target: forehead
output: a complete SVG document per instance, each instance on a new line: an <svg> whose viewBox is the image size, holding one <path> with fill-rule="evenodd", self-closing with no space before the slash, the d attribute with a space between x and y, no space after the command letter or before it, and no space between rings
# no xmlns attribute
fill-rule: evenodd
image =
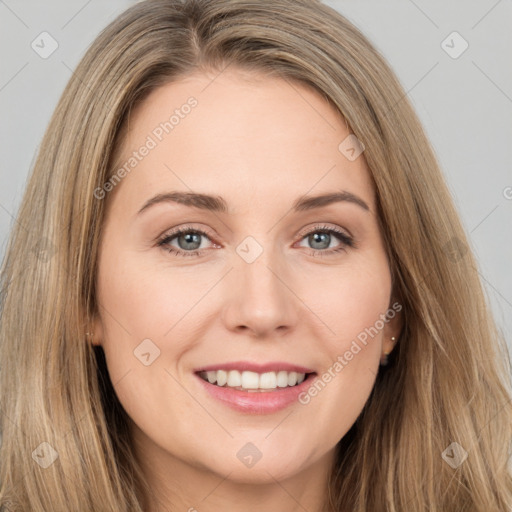
<svg viewBox="0 0 512 512"><path fill-rule="evenodd" d="M371 206L373 202L373 188L363 152L356 160L349 159L344 151L350 132L344 119L319 93L297 82L230 69L217 76L197 73L159 87L132 111L116 165L128 169L122 184L123 195L140 203L141 198L168 190L188 190L221 195L243 207L249 201L284 202L289 195L291 201L301 195L344 189L359 193Z"/></svg>

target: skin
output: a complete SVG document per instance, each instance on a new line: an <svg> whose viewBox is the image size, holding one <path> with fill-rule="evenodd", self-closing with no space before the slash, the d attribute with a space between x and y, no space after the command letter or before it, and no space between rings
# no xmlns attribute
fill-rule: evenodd
<svg viewBox="0 0 512 512"><path fill-rule="evenodd" d="M108 207L100 249L97 281L99 309L94 328L94 343L104 347L109 373L120 401L130 417L135 452L154 490L148 502L148 511L178 510L321 511L335 446L357 419L373 387L382 354L391 350L401 327L398 314L306 405L296 403L277 413L254 415L236 412L204 392L192 371L200 366L238 360L286 361L314 369L319 375L328 370L364 329L374 325L393 303L390 272L377 220L375 197L364 154L351 162L337 148L350 133L343 118L319 95L302 85L230 68L216 78L199 72L154 90L133 112L119 158L125 162L169 114L194 95L199 104L107 195ZM222 196L229 205L228 213L212 212L171 202L156 204L137 215L144 202L157 194L171 191L196 192ZM156 244L158 239L178 226L205 229L210 235L201 237L200 255L181 257ZM293 202L300 196L326 193L347 190L367 202L370 211L345 201L308 211L291 212ZM306 236L324 226L337 228L355 239L358 246L327 255L344 243L333 235L322 245ZM144 339L150 339L160 349L160 356L146 367L133 353ZM251 265L239 256L236 247L250 235L264 250ZM250 441L263 455L252 468L244 466L235 454ZM176 237L168 245L191 253L184 239Z"/></svg>

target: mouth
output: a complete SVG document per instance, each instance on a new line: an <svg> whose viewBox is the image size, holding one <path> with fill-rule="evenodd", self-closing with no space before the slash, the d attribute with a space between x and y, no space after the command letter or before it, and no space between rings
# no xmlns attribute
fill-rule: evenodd
<svg viewBox="0 0 512 512"><path fill-rule="evenodd" d="M290 388L295 388L299 386L305 381L310 379L316 376L316 372L307 372L303 373L294 371L271 371L259 373L252 371L245 371L222 369L217 370L203 371L195 372L199 377L206 382L217 387L252 393L261 393L278 392Z"/></svg>
<svg viewBox="0 0 512 512"><path fill-rule="evenodd" d="M198 368L193 373L204 392L217 402L241 413L258 415L275 413L288 407L292 407L302 403L298 399L310 386L314 385L317 373L308 368L284 362L272 362L261 364L245 361L240 361Z"/></svg>

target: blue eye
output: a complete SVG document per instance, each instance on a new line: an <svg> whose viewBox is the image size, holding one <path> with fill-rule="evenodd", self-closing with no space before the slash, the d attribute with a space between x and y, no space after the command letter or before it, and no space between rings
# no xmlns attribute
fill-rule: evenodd
<svg viewBox="0 0 512 512"><path fill-rule="evenodd" d="M201 252L199 248L201 244L201 237L209 238L207 233L197 228L178 228L172 233L165 235L165 237L158 242L158 246L164 247L171 253L180 256L195 256L200 254ZM179 247L177 248L169 244L175 239L177 239Z"/></svg>
<svg viewBox="0 0 512 512"><path fill-rule="evenodd" d="M307 239L308 242L318 246L309 248L313 251L313 256L328 256L350 248L356 248L354 239L342 231L328 226L318 226L303 235L302 240ZM186 227L184 228L178 228L172 232L166 235L158 241L157 246L165 248L169 253L179 256L187 257L192 256L200 256L204 249L201 248L201 239L204 237L211 241L207 232L197 228ZM337 247L328 249L334 236L340 243ZM170 243L176 240L178 247Z"/></svg>
<svg viewBox="0 0 512 512"><path fill-rule="evenodd" d="M312 249L316 250L313 255L323 257L346 250L348 246L350 248L356 247L353 238L341 231L331 227L323 226L321 227L316 227L311 231L310 231L302 238L307 240L308 243L313 245ZM333 238L338 240L340 243L337 247L326 250L324 249L328 249Z"/></svg>

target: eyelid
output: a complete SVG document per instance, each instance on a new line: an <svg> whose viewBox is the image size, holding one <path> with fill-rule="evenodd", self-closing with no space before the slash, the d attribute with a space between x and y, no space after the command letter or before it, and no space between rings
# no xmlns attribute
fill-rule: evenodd
<svg viewBox="0 0 512 512"><path fill-rule="evenodd" d="M166 231L157 237L156 242L159 243L168 238L176 236L184 232L198 232L208 237L212 243L221 246L214 240L218 237L216 233L210 229L206 227L196 225L194 222L190 224L186 224L183 226L178 226Z"/></svg>
<svg viewBox="0 0 512 512"><path fill-rule="evenodd" d="M344 234L348 238L354 239L353 235L349 230L345 228L341 228L341 227L334 224L329 226L329 223L322 222L318 222L308 226L304 228L299 231L298 236L301 238L313 232L320 231L326 231L330 230Z"/></svg>

